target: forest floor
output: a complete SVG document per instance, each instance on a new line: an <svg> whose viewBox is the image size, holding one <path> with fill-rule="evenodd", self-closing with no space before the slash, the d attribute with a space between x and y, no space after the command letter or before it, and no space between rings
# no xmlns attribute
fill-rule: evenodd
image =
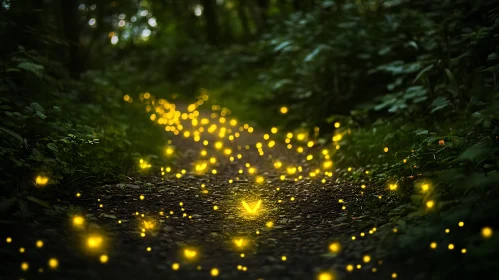
<svg viewBox="0 0 499 280"><path fill-rule="evenodd" d="M56 215L33 222L4 223L1 227L2 279L135 279L140 277L151 279L204 279L215 277L222 279L315 279L326 280L342 278L363 279L391 278L396 271L387 264L371 255L379 239L374 228L366 228L366 224L376 226L369 215L350 215L343 209L344 201L362 200L361 186L335 183L335 178L294 180L292 176L281 177L287 165L302 166L304 172L315 168L304 157L288 150L283 144L277 145L263 155L255 148L255 143L262 141L264 133L255 130L252 134L245 131L232 141L204 132L200 141L170 133L176 159L170 172L164 167L164 176L152 166L149 173L134 177L122 182L95 187L91 191L59 201L61 205L71 205L72 213L78 213L84 220L81 225L74 225L74 215ZM214 157L216 164L209 163L202 174L192 171L199 162ZM218 150L212 143L222 140L224 147ZM274 165L276 159L286 164L277 170ZM233 160L222 151L231 148ZM256 170L254 174L249 174L247 163ZM255 182L255 176L261 176L264 182ZM320 147L313 147L310 151L320 152ZM43 241L43 246L37 247L37 241ZM349 273L348 265L353 265L353 271ZM203 145L204 140L210 141L208 146ZM235 157L240 152L242 159ZM206 156L199 155L206 150Z"/></svg>

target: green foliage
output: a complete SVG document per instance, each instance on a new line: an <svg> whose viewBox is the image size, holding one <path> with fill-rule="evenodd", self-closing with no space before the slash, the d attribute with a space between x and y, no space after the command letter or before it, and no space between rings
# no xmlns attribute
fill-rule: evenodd
<svg viewBox="0 0 499 280"><path fill-rule="evenodd" d="M18 51L11 53L3 66L7 70L1 73L0 124L0 149L1 165L0 192L4 198L0 203L2 212L18 209L17 213L25 217L30 215L29 205L52 208L46 201L51 201L57 196L72 194L86 188L122 177L129 170L136 170L139 158L161 154L161 148L167 140L157 136L159 128L152 126L144 126L143 121L146 116L136 108L122 100L123 92L113 86L111 77L98 72L89 72L79 82L70 78L66 69L57 62L20 47ZM50 182L45 186L36 186L34 178L40 175L48 177ZM162 161L152 159L154 163Z"/></svg>

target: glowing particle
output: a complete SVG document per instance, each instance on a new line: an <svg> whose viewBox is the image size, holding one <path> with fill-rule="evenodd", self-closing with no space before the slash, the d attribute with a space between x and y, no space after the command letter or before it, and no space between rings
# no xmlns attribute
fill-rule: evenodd
<svg viewBox="0 0 499 280"><path fill-rule="evenodd" d="M185 249L184 252L184 256L188 259L192 259L196 257L197 253L198 252L192 249Z"/></svg>
<svg viewBox="0 0 499 280"><path fill-rule="evenodd" d="M481 233L482 237L486 238L490 238L493 234L493 232L492 228L488 227L484 227L483 229L482 227Z"/></svg>
<svg viewBox="0 0 499 280"><path fill-rule="evenodd" d="M48 183L49 179L49 178L44 176L38 175L40 176L37 176L35 180L36 184L36 185L41 187L46 185Z"/></svg>
<svg viewBox="0 0 499 280"><path fill-rule="evenodd" d="M26 262L22 262L21 264L21 268L23 271L27 271L29 268L29 264Z"/></svg>
<svg viewBox="0 0 499 280"><path fill-rule="evenodd" d="M240 255L241 258L244 258L245 256L244 252L243 254L242 252Z"/></svg>
<svg viewBox="0 0 499 280"><path fill-rule="evenodd" d="M461 251L462 254L466 254L467 253L467 249L465 248L464 247Z"/></svg>
<svg viewBox="0 0 499 280"><path fill-rule="evenodd" d="M389 184L389 188L391 191L395 191L398 187L398 185L396 184Z"/></svg>
<svg viewBox="0 0 499 280"><path fill-rule="evenodd" d="M429 209L433 208L435 204L433 200L430 200L426 202L426 207Z"/></svg>
<svg viewBox="0 0 499 280"><path fill-rule="evenodd" d="M284 106L280 108L280 113L282 114L286 114L288 112L288 108Z"/></svg>
<svg viewBox="0 0 499 280"><path fill-rule="evenodd" d="M463 227L464 226L464 222L460 221L458 224L459 227Z"/></svg>
<svg viewBox="0 0 499 280"><path fill-rule="evenodd" d="M7 243L11 243L12 242L12 238L11 237L7 237L6 240Z"/></svg>
<svg viewBox="0 0 499 280"><path fill-rule="evenodd" d="M107 255L104 254L100 256L99 259L102 264L103 262L103 264L108 262L109 258Z"/></svg>
<svg viewBox="0 0 499 280"><path fill-rule="evenodd" d="M219 208L216 204L213 208L215 211L219 209Z"/></svg>
<svg viewBox="0 0 499 280"><path fill-rule="evenodd" d="M278 130L276 127L272 127L271 129L271 133L275 134L276 132L277 134Z"/></svg>
<svg viewBox="0 0 499 280"><path fill-rule="evenodd" d="M74 216L73 219L73 225L75 226L79 226L83 225L84 221L84 218L80 216Z"/></svg>
<svg viewBox="0 0 499 280"><path fill-rule="evenodd" d="M448 249L451 250L453 250L455 248L454 243L453 245L452 243L448 245Z"/></svg>
<svg viewBox="0 0 499 280"><path fill-rule="evenodd" d="M327 272L323 272L318 275L317 280L334 280L334 276L331 273Z"/></svg>
<svg viewBox="0 0 499 280"><path fill-rule="evenodd" d="M242 204L243 206L246 211L250 214L256 214L258 209L259 209L262 203L261 199L260 201L259 199L251 208L243 199Z"/></svg>
<svg viewBox="0 0 499 280"><path fill-rule="evenodd" d="M246 241L244 238L237 238L239 239L234 239L233 241L238 248L240 248L244 247L247 242Z"/></svg>
<svg viewBox="0 0 499 280"><path fill-rule="evenodd" d="M38 248L42 248L44 244L45 243L41 240L38 240L36 243L36 247Z"/></svg>
<svg viewBox="0 0 499 280"><path fill-rule="evenodd" d="M282 261L286 261L287 259L287 257L286 256L282 256L281 259Z"/></svg>
<svg viewBox="0 0 499 280"><path fill-rule="evenodd" d="M24 253L25 252L25 248L24 247L20 247L19 250L20 253Z"/></svg>
<svg viewBox="0 0 499 280"><path fill-rule="evenodd" d="M385 147L384 150L385 153L389 151L389 148L387 147Z"/></svg>
<svg viewBox="0 0 499 280"><path fill-rule="evenodd" d="M334 242L329 245L329 249L332 253L336 253L340 252L341 248L341 244L340 246L339 242Z"/></svg>
<svg viewBox="0 0 499 280"><path fill-rule="evenodd" d="M263 183L265 179L261 176L257 176L256 179L256 183L260 183L259 184Z"/></svg>
<svg viewBox="0 0 499 280"><path fill-rule="evenodd" d="M449 233L450 231L450 229L445 229L445 233Z"/></svg>
<svg viewBox="0 0 499 280"><path fill-rule="evenodd" d="M432 242L430 245L431 250L432 249L436 249L437 247L437 243L436 242Z"/></svg>
<svg viewBox="0 0 499 280"><path fill-rule="evenodd" d="M339 128L340 126L340 122L335 122L334 125L335 128Z"/></svg>
<svg viewBox="0 0 499 280"><path fill-rule="evenodd" d="M76 197L80 197L81 195L81 193L76 193Z"/></svg>
<svg viewBox="0 0 499 280"><path fill-rule="evenodd" d="M392 273L391 277L394 279L397 278L398 274L397 276L397 273Z"/></svg>
<svg viewBox="0 0 499 280"><path fill-rule="evenodd" d="M49 267L53 269L57 268L58 264L58 260L55 258L50 258L48 262Z"/></svg>
<svg viewBox="0 0 499 280"><path fill-rule="evenodd" d="M95 249L100 247L103 241L102 237L98 236L91 236L87 238L87 247L92 248L90 249Z"/></svg>
<svg viewBox="0 0 499 280"><path fill-rule="evenodd" d="M369 263L371 261L371 257L369 255L365 255L363 258L363 262L365 263Z"/></svg>
<svg viewBox="0 0 499 280"><path fill-rule="evenodd" d="M266 223L266 227L268 228L272 228L274 224L273 221L269 221L267 222Z"/></svg>
<svg viewBox="0 0 499 280"><path fill-rule="evenodd" d="M216 268L212 268L210 273L212 277L215 277L219 275L219 270Z"/></svg>
<svg viewBox="0 0 499 280"><path fill-rule="evenodd" d="M173 263L172 265L172 269L176 271L177 270L181 267L180 266L178 263Z"/></svg>
<svg viewBox="0 0 499 280"><path fill-rule="evenodd" d="M356 240L356 237L354 236L351 237L352 240Z"/></svg>
<svg viewBox="0 0 499 280"><path fill-rule="evenodd" d="M352 272L354 270L354 266L350 264L349 263L346 267L346 269L348 272Z"/></svg>
<svg viewBox="0 0 499 280"><path fill-rule="evenodd" d="M149 253L152 249L151 247L147 247L146 249Z"/></svg>

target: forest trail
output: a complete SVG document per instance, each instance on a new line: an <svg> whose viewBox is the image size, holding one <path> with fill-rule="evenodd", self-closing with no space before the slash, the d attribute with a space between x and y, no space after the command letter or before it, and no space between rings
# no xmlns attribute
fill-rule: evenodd
<svg viewBox="0 0 499 280"><path fill-rule="evenodd" d="M354 279L375 278L389 278L393 272L383 268L382 262L371 255L378 239L374 221L358 213L348 214L346 207L349 201L362 200L362 187L336 183L326 148L304 139L288 140L294 146L291 150L273 131L266 134L241 123L229 116L230 112L213 105L213 112L200 108L201 100L184 108L150 98L143 102L154 121L165 123L175 132L167 132L171 141L164 152L175 159L170 166L149 166L146 158L139 163L144 175L116 184L98 187L91 193L81 193L70 199L70 203L80 207L80 213L48 224L8 225L3 234L12 238L11 242L3 244L2 251L9 256L2 265L2 270L12 271L12 279L136 279L141 277L151 279L207 279L213 277L224 279L312 279L328 280L349 277ZM172 117L159 120L152 114L155 104L166 109L155 110L160 115ZM43 241L43 247L36 248L37 239ZM21 266L24 262L29 266L25 272ZM304 147L302 152L296 151L295 147ZM307 160L307 155L313 155L315 159ZM19 255L21 246L26 251Z"/></svg>

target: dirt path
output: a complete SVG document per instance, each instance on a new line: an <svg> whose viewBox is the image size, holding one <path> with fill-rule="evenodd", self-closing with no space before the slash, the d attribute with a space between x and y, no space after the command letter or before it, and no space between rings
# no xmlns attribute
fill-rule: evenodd
<svg viewBox="0 0 499 280"><path fill-rule="evenodd" d="M362 257L372 252L379 238L373 229L376 225L360 212L349 215L342 209L348 201L361 199L360 187L335 183L336 178L323 175L325 158L321 147L308 148L304 141L305 152L298 154L276 137L276 147L268 148L273 135L266 141L262 132L248 133L247 127L231 141L227 136L235 134L241 124L231 125L229 116L222 125L218 114L215 118L207 115L195 117L201 122L193 127L190 119L183 120L184 128L177 136L170 132L176 160L171 166L158 167L153 166L143 175L118 184L98 187L95 191L71 198L69 202L81 209L70 209L70 218L54 211L53 218L39 223L4 224L1 231L2 279L206 279L212 277L223 279L313 279L327 280L349 277L354 279L377 278L388 279L393 272L383 268L374 257L366 264ZM185 138L184 132L199 129L203 116L210 120L198 142L192 134ZM338 254L333 254L328 248L335 241L342 247ZM76 214L84 218L82 226L72 224ZM346 269L349 264L363 266L349 274ZM52 270L48 264L50 257L57 260L57 268ZM205 133L214 122L218 125L213 134ZM263 143L263 157L255 146L259 142ZM316 160L306 160L305 154L315 154ZM221 126L227 129L225 137L219 136ZM311 173L321 167L321 173L311 178ZM24 272L21 268L23 261L30 267ZM43 247L36 248L37 239L43 241ZM219 141L224 145L220 150L214 144ZM303 167L292 174L292 167ZM276 161L282 162L282 167L276 168ZM215 158L217 163L210 163L209 158ZM378 270L376 274L371 273L373 266ZM7 244L6 237L11 237L12 241ZM21 246L26 251L19 253Z"/></svg>

